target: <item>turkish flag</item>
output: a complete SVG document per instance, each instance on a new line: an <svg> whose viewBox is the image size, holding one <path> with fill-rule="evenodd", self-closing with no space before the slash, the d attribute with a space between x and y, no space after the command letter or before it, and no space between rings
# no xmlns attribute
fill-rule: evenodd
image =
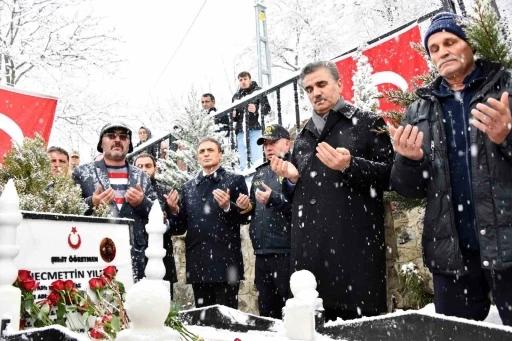
<svg viewBox="0 0 512 341"><path fill-rule="evenodd" d="M10 87L0 86L0 163L2 163L5 155L12 147L12 141L22 144L24 138L27 137L33 138L37 132L48 142L54 119L57 103L57 98L25 91Z"/></svg>
<svg viewBox="0 0 512 341"><path fill-rule="evenodd" d="M411 82L415 76L421 75L428 72L428 67L427 63L420 53L413 49L411 43L422 43L419 25L413 24L395 33L390 35L367 47L362 53L368 57L369 62L373 69L372 80L377 87L379 92L402 89L407 90L413 89ZM352 58L353 54L343 56L341 59L335 61L343 83L342 95L347 101L352 101L354 93L352 89L353 83L352 78L356 70L356 61ZM381 98L379 109L382 111L396 110L401 108Z"/></svg>

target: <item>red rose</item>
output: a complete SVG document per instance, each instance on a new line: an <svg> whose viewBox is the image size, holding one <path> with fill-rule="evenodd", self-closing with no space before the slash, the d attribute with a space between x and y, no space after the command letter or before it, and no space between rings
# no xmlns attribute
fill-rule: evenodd
<svg viewBox="0 0 512 341"><path fill-rule="evenodd" d="M56 306L61 300L61 295L56 292L52 292L48 295L47 300L51 302L51 306Z"/></svg>
<svg viewBox="0 0 512 341"><path fill-rule="evenodd" d="M26 319L20 319L20 323L19 330L23 330L25 329L25 325L27 321Z"/></svg>
<svg viewBox="0 0 512 341"><path fill-rule="evenodd" d="M116 266L112 265L107 267L103 270L103 274L108 277L113 278L116 276L117 270Z"/></svg>
<svg viewBox="0 0 512 341"><path fill-rule="evenodd" d="M103 316L101 321L102 323L106 323L110 322L113 318L113 316L110 312L109 314Z"/></svg>
<svg viewBox="0 0 512 341"><path fill-rule="evenodd" d="M27 279L20 282L21 287L26 291L29 292L37 289L39 285L40 284L33 279L31 277Z"/></svg>
<svg viewBox="0 0 512 341"><path fill-rule="evenodd" d="M241 341L241 339L237 338L236 337L234 341Z"/></svg>
<svg viewBox="0 0 512 341"><path fill-rule="evenodd" d="M100 331L96 329L91 328L89 331L90 337L94 339L100 339L98 340L104 339L104 334Z"/></svg>
<svg viewBox="0 0 512 341"><path fill-rule="evenodd" d="M70 290L71 292L74 287L75 289L75 283L71 280L66 280L64 283L64 289L69 292Z"/></svg>
<svg viewBox="0 0 512 341"><path fill-rule="evenodd" d="M90 288L95 291L95 290L99 290L103 289L104 285L103 280L100 278L91 278L89 281Z"/></svg>
<svg viewBox="0 0 512 341"><path fill-rule="evenodd" d="M50 289L53 291L57 292L64 291L65 288L64 281L60 280L56 280L50 285Z"/></svg>
<svg viewBox="0 0 512 341"><path fill-rule="evenodd" d="M18 277L20 282L22 282L30 278L32 278L31 276L31 272L28 270L19 270L18 273Z"/></svg>

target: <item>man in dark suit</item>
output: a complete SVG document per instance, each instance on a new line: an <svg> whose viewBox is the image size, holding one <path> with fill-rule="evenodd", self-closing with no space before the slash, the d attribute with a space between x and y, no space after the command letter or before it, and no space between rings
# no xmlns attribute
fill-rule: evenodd
<svg viewBox="0 0 512 341"><path fill-rule="evenodd" d="M174 189L166 199L172 213L169 218L171 228L176 228L180 234L186 232L186 259L187 283L192 284L196 307L201 307L216 304L220 304L237 309L239 281L243 278L243 265L240 234L240 224L246 222L246 215L235 203L240 194L248 195L248 192L244 177L227 171L220 164L222 153L221 145L216 139L206 138L199 142L198 157L202 169L196 177L183 185L181 189L181 200Z"/></svg>

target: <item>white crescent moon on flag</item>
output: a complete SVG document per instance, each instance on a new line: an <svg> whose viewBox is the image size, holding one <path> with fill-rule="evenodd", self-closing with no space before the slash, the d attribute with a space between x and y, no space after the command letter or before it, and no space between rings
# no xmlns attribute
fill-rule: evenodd
<svg viewBox="0 0 512 341"><path fill-rule="evenodd" d="M408 83L403 77L396 73L392 71L385 71L381 72L373 73L371 77L374 85L384 84L389 83L395 85L401 89L405 91L408 89Z"/></svg>
<svg viewBox="0 0 512 341"><path fill-rule="evenodd" d="M22 130L15 121L5 115L1 113L0 114L0 130L2 130L8 134L14 141L20 144L23 143L24 136Z"/></svg>

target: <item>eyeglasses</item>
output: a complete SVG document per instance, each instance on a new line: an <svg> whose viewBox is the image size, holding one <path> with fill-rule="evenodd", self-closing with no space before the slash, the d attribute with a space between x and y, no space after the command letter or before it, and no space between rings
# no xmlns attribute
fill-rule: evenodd
<svg viewBox="0 0 512 341"><path fill-rule="evenodd" d="M127 140L129 136L128 134L120 133L121 134L113 133L106 133L103 135L107 137L111 140L115 140L118 136L121 141L125 141Z"/></svg>

